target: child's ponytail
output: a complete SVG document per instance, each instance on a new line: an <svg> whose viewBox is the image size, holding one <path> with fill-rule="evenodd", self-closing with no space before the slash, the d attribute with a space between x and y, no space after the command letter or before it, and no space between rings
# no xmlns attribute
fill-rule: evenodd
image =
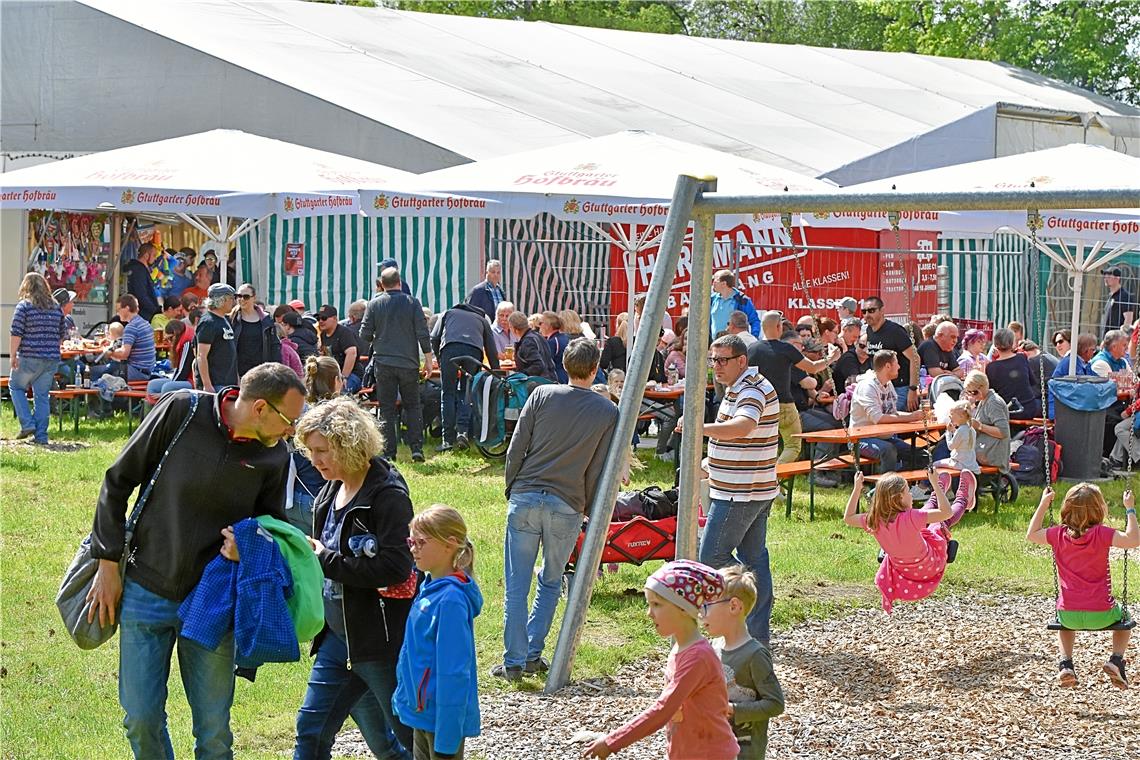
<svg viewBox="0 0 1140 760"><path fill-rule="evenodd" d="M445 543L457 543L457 549L452 559L453 568L464 571L467 575L473 575L475 555L475 547L468 536L465 522L458 511L447 505L435 504L413 517L410 528Z"/></svg>

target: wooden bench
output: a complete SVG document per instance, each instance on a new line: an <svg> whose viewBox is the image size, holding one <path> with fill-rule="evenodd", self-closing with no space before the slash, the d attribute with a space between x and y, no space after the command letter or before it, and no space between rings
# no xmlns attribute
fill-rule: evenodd
<svg viewBox="0 0 1140 760"><path fill-rule="evenodd" d="M139 400L138 408L139 410L139 421L140 425L145 414L145 402L149 395L145 389L146 381L135 381L142 382L142 387L138 388L133 385L128 389L115 392L113 397L127 399L127 405L128 433L133 432L134 422L134 416L132 400Z"/></svg>
<svg viewBox="0 0 1140 760"><path fill-rule="evenodd" d="M843 454L815 464L813 469L810 460L800 460L792 462L777 464L776 471L777 479L785 493L785 517L791 516L795 477L805 475L810 477L812 470L821 471L854 470L855 464L855 457L850 454ZM878 464L878 459L860 455L859 460L859 466ZM809 503L809 520L814 520L814 498Z"/></svg>
<svg viewBox="0 0 1140 760"><path fill-rule="evenodd" d="M79 399L86 398L99 393L97 389L70 386L66 388L53 390L49 392L50 397L61 402L70 402L75 435L79 433ZM61 406L57 415L60 434L63 430L63 412Z"/></svg>
<svg viewBox="0 0 1140 760"><path fill-rule="evenodd" d="M1017 480L1011 476L1007 478L1002 476L1000 471L997 467L989 465L981 465L978 480L978 491L988 493L994 500L995 515L1003 502L1012 503L1016 501L1019 491ZM870 483L876 483L887 474L894 474L900 476L908 483L923 482L927 480L927 470L922 469L866 475L865 480ZM960 474L961 469L946 467L938 467L937 470L951 473L955 477ZM1019 468L1018 462L1011 462L1010 469L1015 470Z"/></svg>

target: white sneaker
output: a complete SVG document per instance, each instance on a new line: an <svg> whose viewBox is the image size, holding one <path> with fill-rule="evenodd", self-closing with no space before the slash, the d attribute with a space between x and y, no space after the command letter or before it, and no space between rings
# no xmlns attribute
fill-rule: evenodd
<svg viewBox="0 0 1140 760"><path fill-rule="evenodd" d="M930 489L922 484L916 484L911 487L910 492L912 500L919 501L927 499L930 494Z"/></svg>

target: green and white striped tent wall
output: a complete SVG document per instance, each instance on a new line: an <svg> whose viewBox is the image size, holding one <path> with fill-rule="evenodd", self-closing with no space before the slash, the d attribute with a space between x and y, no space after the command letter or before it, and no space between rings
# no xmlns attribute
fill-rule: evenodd
<svg viewBox="0 0 1140 760"><path fill-rule="evenodd" d="M256 282L266 304L280 304L299 298L313 311L321 304L333 304L342 315L353 300L370 298L374 293L379 261L395 257L405 280L420 303L438 313L463 299L466 294L467 220L446 218L380 218L346 215L287 220L273 215L239 241L242 277ZM284 271L284 255L286 243L305 243L305 266L303 276L287 276Z"/></svg>
<svg viewBox="0 0 1140 760"><path fill-rule="evenodd" d="M970 238L939 238L939 263L949 267L950 315L959 318L993 322L1001 327L1011 321L1025 321L1029 312L1030 283L1028 244L1013 233L1000 233L988 237ZM1043 270L1040 284L1048 281L1048 257L1041 256ZM1042 302L1039 291L1036 297L1038 304Z"/></svg>

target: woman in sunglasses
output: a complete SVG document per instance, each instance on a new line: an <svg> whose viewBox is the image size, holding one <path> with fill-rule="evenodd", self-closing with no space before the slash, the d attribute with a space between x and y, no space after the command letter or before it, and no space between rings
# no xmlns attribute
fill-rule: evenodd
<svg viewBox="0 0 1140 760"><path fill-rule="evenodd" d="M259 308L256 302L256 294L252 285L245 283L237 287L237 304L229 316L233 327L239 378L252 368L267 362L281 362L281 346L273 319Z"/></svg>
<svg viewBox="0 0 1140 760"><path fill-rule="evenodd" d="M1003 473L1009 473L1011 435L1010 437L1009 409L1005 401L991 388L986 374L979 370L972 370L965 378L962 398L970 404L970 425L976 432L975 450L979 464L995 466Z"/></svg>
<svg viewBox="0 0 1140 760"><path fill-rule="evenodd" d="M1051 343L1055 354L1059 357L1064 357L1070 351L1071 345L1071 331L1067 329L1056 331L1051 337Z"/></svg>
<svg viewBox="0 0 1140 760"><path fill-rule="evenodd" d="M294 760L328 759L337 733L350 713L375 757L409 758L413 732L396 718L391 705L396 683L396 666L417 581L407 540L413 511L406 483L396 468L379 455L383 444L373 418L350 398L341 396L313 407L297 422L295 442L328 482L316 496L311 543L324 571L325 627L313 642L315 661L304 700L297 717Z"/></svg>

